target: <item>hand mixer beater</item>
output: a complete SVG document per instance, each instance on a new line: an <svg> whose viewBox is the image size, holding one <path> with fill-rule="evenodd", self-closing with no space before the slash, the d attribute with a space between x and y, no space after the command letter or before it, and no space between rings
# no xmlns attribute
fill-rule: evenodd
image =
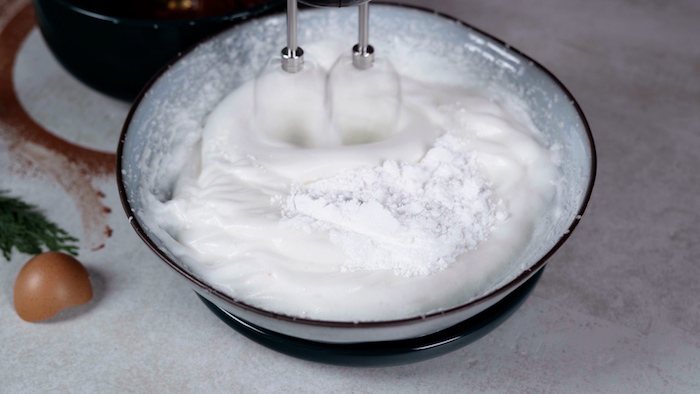
<svg viewBox="0 0 700 394"><path fill-rule="evenodd" d="M298 0L301 2L308 5L319 7L334 7L359 6L359 43L353 47L353 65L357 68L363 70L372 67L374 56L373 57L374 49L369 43L369 0ZM301 47L298 46L297 37L297 17L298 11L297 0L287 0L287 47L282 50L282 68L286 71L292 73L298 72L303 68L304 58L304 53Z"/></svg>
<svg viewBox="0 0 700 394"><path fill-rule="evenodd" d="M304 62L304 52L297 41L297 0L287 0L287 45L282 51L282 57L272 60L256 80L256 128L264 136L307 148L329 147L369 143L389 138L395 132L401 101L400 78L388 59L374 57L374 49L369 43L369 0L298 0L303 3L322 7L359 5L359 41L353 48L352 52L341 56L332 64L320 65L310 53L306 66ZM304 103L301 107L295 103Z"/></svg>

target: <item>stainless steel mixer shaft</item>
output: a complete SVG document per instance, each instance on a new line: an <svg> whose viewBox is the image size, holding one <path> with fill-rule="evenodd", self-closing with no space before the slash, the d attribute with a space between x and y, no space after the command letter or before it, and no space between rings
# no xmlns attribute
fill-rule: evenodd
<svg viewBox="0 0 700 394"><path fill-rule="evenodd" d="M340 7L344 6L359 5L359 43L353 47L353 64L357 69L365 70L372 67L374 60L374 49L369 43L369 0L299 0L306 4L322 7L327 6L336 6ZM304 63L304 53L301 47L298 46L297 35L297 19L298 9L297 0L287 0L287 46L282 51L282 67L284 71L294 73L302 71Z"/></svg>
<svg viewBox="0 0 700 394"><path fill-rule="evenodd" d="M353 64L357 69L365 70L372 67L374 59L374 49L369 43L369 1L360 5L359 6L359 43L353 47Z"/></svg>
<svg viewBox="0 0 700 394"><path fill-rule="evenodd" d="M298 13L297 0L287 0L287 46L282 51L282 67L285 72L294 73L301 71L303 69L304 59L304 53L302 48L298 46L297 35L297 15Z"/></svg>

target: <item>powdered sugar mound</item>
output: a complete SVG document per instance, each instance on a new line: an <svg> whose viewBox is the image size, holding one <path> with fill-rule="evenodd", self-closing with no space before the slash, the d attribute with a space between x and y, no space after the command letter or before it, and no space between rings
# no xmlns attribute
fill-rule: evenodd
<svg viewBox="0 0 700 394"><path fill-rule="evenodd" d="M502 202L494 202L489 198L491 191L479 174L476 158L463 139L450 135L440 137L419 163L387 161L380 167L355 170L305 185L294 185L282 213L281 226L299 228L309 231L329 231L331 241L339 245L347 255L343 270L393 270L396 274L406 276L428 275L447 268L461 253L473 249L488 237L496 222L507 217Z"/></svg>

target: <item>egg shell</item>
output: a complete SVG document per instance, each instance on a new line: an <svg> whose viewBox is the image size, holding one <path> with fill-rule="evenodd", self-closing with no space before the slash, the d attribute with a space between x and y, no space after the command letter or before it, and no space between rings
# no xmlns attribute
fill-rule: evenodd
<svg viewBox="0 0 700 394"><path fill-rule="evenodd" d="M25 321L33 322L48 319L66 307L85 304L92 298L93 292L88 272L80 262L71 256L58 252L47 252L38 255L29 260L20 271L15 281L14 288L14 304L17 314Z"/></svg>

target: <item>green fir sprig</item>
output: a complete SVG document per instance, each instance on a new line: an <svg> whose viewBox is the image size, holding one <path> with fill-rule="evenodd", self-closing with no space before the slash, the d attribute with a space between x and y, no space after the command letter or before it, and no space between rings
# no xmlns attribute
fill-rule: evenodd
<svg viewBox="0 0 700 394"><path fill-rule="evenodd" d="M30 254L40 254L43 246L52 251L63 251L76 257L78 248L74 243L79 240L71 236L65 231L50 221L32 205L28 204L17 198L5 196L9 192L0 190L0 248L6 260L10 260L12 248L16 247L18 251Z"/></svg>

